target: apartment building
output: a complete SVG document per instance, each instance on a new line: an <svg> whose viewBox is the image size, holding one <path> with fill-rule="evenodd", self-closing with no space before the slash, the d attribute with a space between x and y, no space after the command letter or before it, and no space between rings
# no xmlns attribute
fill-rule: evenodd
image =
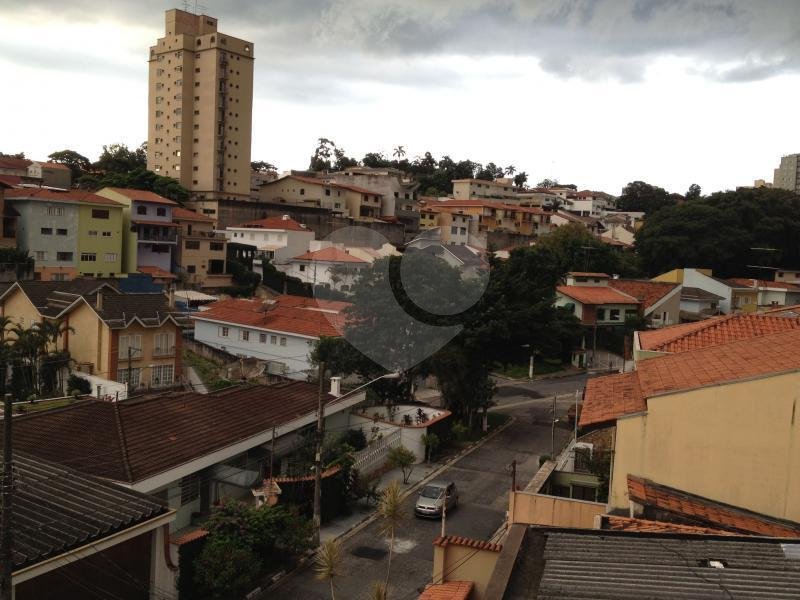
<svg viewBox="0 0 800 600"><path fill-rule="evenodd" d="M420 185L402 171L392 168L375 168L355 166L330 174L329 178L337 184L355 186L362 189L370 190L381 195L381 216L401 216L405 213L416 213L417 190Z"/></svg>
<svg viewBox="0 0 800 600"><path fill-rule="evenodd" d="M328 209L342 216L357 219L373 219L381 216L384 194L368 189L356 186L336 183L327 179L293 175L289 175L264 184L259 193L259 200L264 202L314 206Z"/></svg>
<svg viewBox="0 0 800 600"><path fill-rule="evenodd" d="M122 257L126 229L123 225L123 205L115 200L95 194L76 190L61 191L42 188L13 188L5 191L6 210L13 209L19 216L16 220L16 237L18 247L28 250L36 262L35 268L36 278L48 281L64 281L83 275L112 277L124 272Z"/></svg>
<svg viewBox="0 0 800 600"><path fill-rule="evenodd" d="M303 224L299 223L287 215L279 217L270 217L244 223L240 225L226 228L224 235L229 242L255 246L258 259L268 259L279 265L308 250L310 242L314 240L315 234Z"/></svg>
<svg viewBox="0 0 800 600"><path fill-rule="evenodd" d="M190 191L200 212L216 219L218 199L250 199L250 160L252 113L254 48L252 43L218 32L216 18L173 9L165 12L165 35L150 48L149 63L148 135L148 169L161 175L175 178Z"/></svg>
<svg viewBox="0 0 800 600"><path fill-rule="evenodd" d="M492 181L471 178L465 179L453 180L453 199L466 200L478 198L495 199L515 199L517 195L517 191L513 184L512 180L508 178L503 178Z"/></svg>
<svg viewBox="0 0 800 600"><path fill-rule="evenodd" d="M181 276L188 285L201 288L217 288L231 285L231 276L226 273L227 240L225 234L214 232L212 218L180 207L174 207L172 211L173 220L178 226L178 242L173 258L173 271Z"/></svg>
<svg viewBox="0 0 800 600"><path fill-rule="evenodd" d="M773 187L793 191L800 194L800 154L791 154L781 158L779 167L774 170Z"/></svg>
<svg viewBox="0 0 800 600"><path fill-rule="evenodd" d="M135 272L142 267L152 267L147 271L155 276L162 278L170 275L173 259L172 257L178 242L177 231L178 225L173 222L172 210L178 206L175 202L149 191L123 188L106 187L96 192L100 196L112 199L123 206L123 224L128 237L124 252L126 272Z"/></svg>
<svg viewBox="0 0 800 600"><path fill-rule="evenodd" d="M485 200L462 200L455 199L431 203L428 207L435 211L443 209L471 216L477 225L478 231L489 231L504 230L525 235L544 235L550 232L550 222L551 214L537 207L528 207Z"/></svg>

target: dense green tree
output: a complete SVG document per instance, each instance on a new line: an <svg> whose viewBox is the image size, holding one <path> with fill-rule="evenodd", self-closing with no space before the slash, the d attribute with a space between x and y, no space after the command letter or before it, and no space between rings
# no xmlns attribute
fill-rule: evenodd
<svg viewBox="0 0 800 600"><path fill-rule="evenodd" d="M138 148L134 150L130 150L125 144L117 143L103 146L103 150L97 162L92 165L93 170L105 173L120 173L122 174L137 170L145 170L147 162L147 151L145 142Z"/></svg>
<svg viewBox="0 0 800 600"><path fill-rule="evenodd" d="M536 188L551 188L560 185L557 179L546 178L536 184Z"/></svg>
<svg viewBox="0 0 800 600"><path fill-rule="evenodd" d="M627 211L643 211L649 216L661 209L665 207L674 206L676 202L667 191L662 188L648 184L642 181L633 181L623 188L622 193L617 202L617 206L620 210Z"/></svg>
<svg viewBox="0 0 800 600"><path fill-rule="evenodd" d="M6 153L0 152L0 157L4 157L20 159L25 159L25 153L23 152L11 153Z"/></svg>
<svg viewBox="0 0 800 600"><path fill-rule="evenodd" d="M263 161L251 161L251 171L262 172L277 171L277 167L271 163Z"/></svg>
<svg viewBox="0 0 800 600"><path fill-rule="evenodd" d="M526 172L523 171L516 174L513 180L516 187L520 188L524 188L528 180L528 176Z"/></svg>
<svg viewBox="0 0 800 600"><path fill-rule="evenodd" d="M800 268L800 196L785 190L761 188L721 192L687 203L662 209L646 218L644 225L636 234L636 247L644 268L650 275L681 267L704 267L713 269L715 275L720 277L743 276L758 277L764 274L750 269L748 265L782 266L788 268ZM768 248L775 251L763 252L758 248Z"/></svg>
<svg viewBox="0 0 800 600"><path fill-rule="evenodd" d="M698 199L702 197L702 189L700 185L693 183L688 189L685 195L685 200L694 200Z"/></svg>
<svg viewBox="0 0 800 600"><path fill-rule="evenodd" d="M72 181L75 182L87 172L91 165L91 161L86 157L73 150L66 149L52 153L47 157L53 162L62 164L70 168L72 175Z"/></svg>

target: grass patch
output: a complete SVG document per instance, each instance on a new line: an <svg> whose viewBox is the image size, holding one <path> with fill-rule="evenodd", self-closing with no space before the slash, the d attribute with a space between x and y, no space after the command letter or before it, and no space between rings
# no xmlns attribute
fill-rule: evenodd
<svg viewBox="0 0 800 600"><path fill-rule="evenodd" d="M513 379L524 379L528 378L529 372L529 364L503 365L496 362L494 371L502 376ZM567 369L569 366L558 360L550 359L544 359L534 363L534 377L551 374L557 372Z"/></svg>
<svg viewBox="0 0 800 600"><path fill-rule="evenodd" d="M186 364L192 367L209 391L217 390L231 385L230 380L223 378L219 376L220 366L212 361L201 356L189 350L183 350L183 359Z"/></svg>

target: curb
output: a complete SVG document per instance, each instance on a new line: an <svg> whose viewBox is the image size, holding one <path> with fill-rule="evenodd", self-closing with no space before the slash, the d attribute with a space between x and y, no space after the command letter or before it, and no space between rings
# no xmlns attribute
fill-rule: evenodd
<svg viewBox="0 0 800 600"><path fill-rule="evenodd" d="M590 373L592 372L583 368L570 371L562 371L554 373L537 376L535 376L533 380L526 378L513 378L494 373L489 374L498 380L502 380L509 385L527 383L533 383L544 380L564 378Z"/></svg>
<svg viewBox="0 0 800 600"><path fill-rule="evenodd" d="M402 492L401 499L404 500L414 493L418 488L432 480L442 472L449 468L457 461L471 453L496 436L514 423L517 419L512 415L505 423L484 437L468 446L420 480L410 486ZM300 560L295 568L285 573L278 579L272 582L266 588L262 588L262 593L273 591L297 573L308 564L317 552L317 548L310 551ZM377 510L373 512L338 536L333 539L343 543L377 519Z"/></svg>

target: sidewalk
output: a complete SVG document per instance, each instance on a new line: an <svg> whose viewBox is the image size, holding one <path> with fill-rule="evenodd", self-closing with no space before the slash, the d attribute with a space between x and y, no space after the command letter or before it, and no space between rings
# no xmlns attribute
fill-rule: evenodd
<svg viewBox="0 0 800 600"><path fill-rule="evenodd" d="M338 517L332 521L320 527L320 540L323 542L329 539L341 536L371 516L376 511L376 506L364 503L359 503L353 507L351 515ZM414 466L407 485L402 483L403 477L401 469L397 468L385 472L378 480L378 491L383 489L393 481L397 481L401 487L401 491L405 492L424 479L445 463L435 462L428 464L422 463Z"/></svg>
<svg viewBox="0 0 800 600"><path fill-rule="evenodd" d="M194 368L188 365L185 365L185 370L187 377L189 383L192 390L198 393L204 394L208 394L209 392L205 385L195 371Z"/></svg>

